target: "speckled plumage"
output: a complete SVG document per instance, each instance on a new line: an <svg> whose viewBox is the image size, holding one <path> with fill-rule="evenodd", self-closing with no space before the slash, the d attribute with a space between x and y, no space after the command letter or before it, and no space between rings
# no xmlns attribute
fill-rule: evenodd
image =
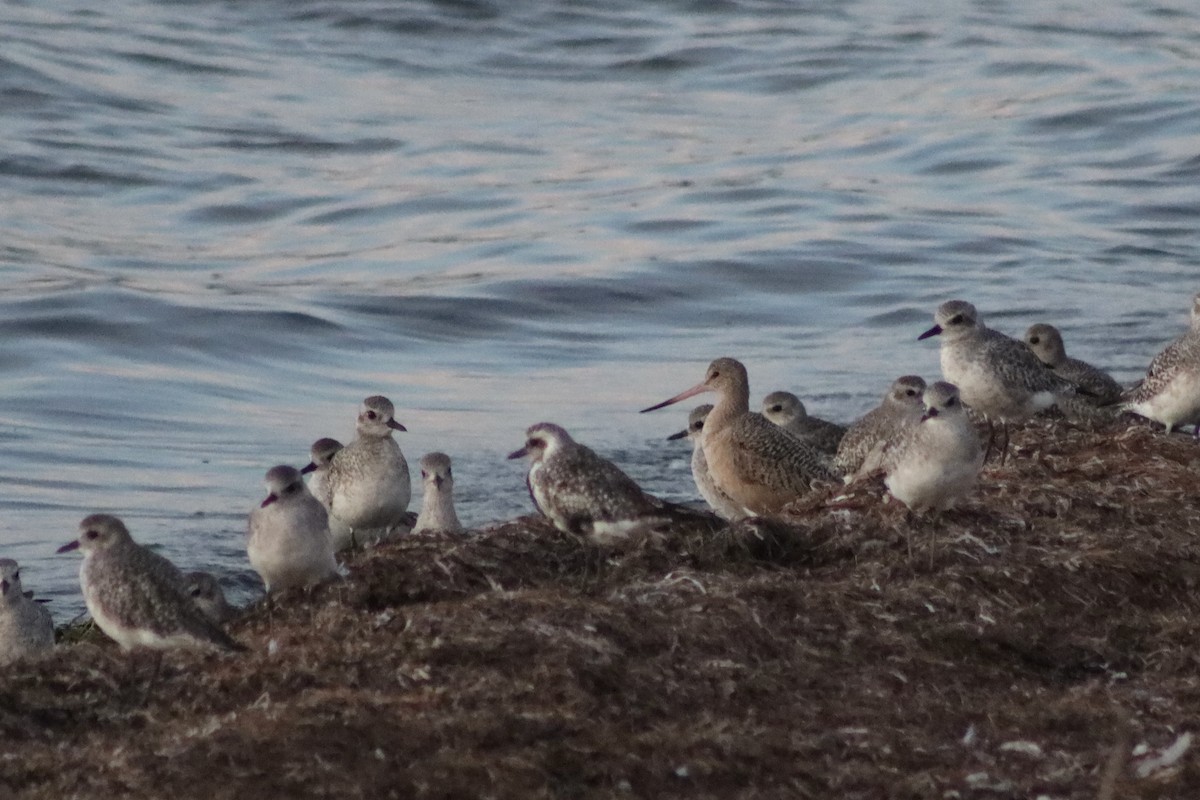
<svg viewBox="0 0 1200 800"><path fill-rule="evenodd" d="M1043 364L1076 386L1084 399L1094 405L1114 403L1120 399L1122 388L1119 383L1104 371L1084 361L1067 356L1061 333L1052 325L1041 323L1029 327L1024 336L1025 344Z"/></svg>
<svg viewBox="0 0 1200 800"><path fill-rule="evenodd" d="M839 445L833 464L835 469L845 475L847 480L864 465L864 461L872 450L901 434L905 429L919 422L924 412L923 393L926 387L925 381L918 376L907 375L896 379L891 385L880 404L851 425Z"/></svg>
<svg viewBox="0 0 1200 800"><path fill-rule="evenodd" d="M950 507L975 486L983 461L983 452L977 432L968 419L956 386L939 380L926 388L923 398L926 411L919 423L906 429L901 435L886 447L882 463L885 484L891 494L913 511L939 511Z"/></svg>
<svg viewBox="0 0 1200 800"><path fill-rule="evenodd" d="M837 451L839 444L847 429L843 426L808 414L805 405L796 395L785 391L776 391L765 396L762 402L762 415L785 431L823 453L834 455Z"/></svg>
<svg viewBox="0 0 1200 800"><path fill-rule="evenodd" d="M1196 437L1200 439L1200 293L1193 298L1189 330L1164 348L1150 363L1145 380L1125 394L1122 408L1165 425L1168 432L1179 426L1194 425Z"/></svg>
<svg viewBox="0 0 1200 800"><path fill-rule="evenodd" d="M386 397L372 396L364 400L356 422L356 439L333 455L325 480L330 494L329 512L332 519L330 526L335 539L335 548L339 550L349 545L349 533L360 543L379 538L406 522L408 505L411 499L411 484L408 465L392 433L396 430L406 430L394 418L394 406Z"/></svg>
<svg viewBox="0 0 1200 800"><path fill-rule="evenodd" d="M701 383L643 411L655 410L707 391L717 392L718 399L705 422L702 444L710 472L716 485L748 514L774 513L812 490L814 482L837 480L817 450L784 432L761 415L750 413L748 376L744 365L732 358L718 358L710 364Z"/></svg>
<svg viewBox="0 0 1200 800"><path fill-rule="evenodd" d="M231 620L237 611L228 603L223 590L216 577L205 571L194 571L185 574L186 588L189 595L204 614L213 622L218 625L222 625Z"/></svg>
<svg viewBox="0 0 1200 800"><path fill-rule="evenodd" d="M50 613L40 604L26 595L22 588L19 565L15 560L5 558L0 560L0 663L6 663L47 650L54 645L54 628Z"/></svg>
<svg viewBox="0 0 1200 800"><path fill-rule="evenodd" d="M670 521L687 517L702 519L701 515L664 502L647 494L616 465L576 441L559 425L543 422L527 428L525 445L509 455L509 459L528 458L530 463L526 481L533 503L559 530L588 538L600 544L613 542L649 532Z"/></svg>
<svg viewBox="0 0 1200 800"><path fill-rule="evenodd" d="M80 538L58 549L60 553L80 548L84 556L80 571L80 582L86 605L97 626L125 650L140 647L155 649L192 648L213 646L228 650L245 650L205 616L188 594L184 575L167 559L134 542L121 520L105 513L87 516L80 524Z"/></svg>
<svg viewBox="0 0 1200 800"><path fill-rule="evenodd" d="M422 456L420 462L423 490L421 511L418 515L413 531L444 531L454 533L464 532L456 513L453 497L454 482L451 459L446 453L432 452Z"/></svg>
<svg viewBox="0 0 1200 800"><path fill-rule="evenodd" d="M713 408L712 404L704 404L693 409L688 418L688 428L670 436L667 440L676 440L686 437L692 444L691 470L697 489L703 498L718 516L731 521L740 519L746 516L745 511L716 486L709 471L702 444L704 422Z"/></svg>
<svg viewBox="0 0 1200 800"><path fill-rule="evenodd" d="M940 359L943 378L959 388L962 401L989 419L1006 423L1022 421L1054 404L1061 397L1074 396L1075 388L1070 382L1044 367L1024 343L988 328L982 323L974 306L960 299L941 304L935 315L935 325L917 338L921 339L941 335Z"/></svg>
<svg viewBox="0 0 1200 800"><path fill-rule="evenodd" d="M248 523L247 552L251 565L263 580L268 592L313 586L338 575L326 509L308 491L298 470L285 464L270 468L265 477L268 494L260 506L251 511Z"/></svg>

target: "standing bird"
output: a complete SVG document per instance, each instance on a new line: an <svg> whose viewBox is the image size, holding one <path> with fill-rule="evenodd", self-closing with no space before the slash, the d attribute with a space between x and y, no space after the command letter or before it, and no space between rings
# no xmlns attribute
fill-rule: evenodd
<svg viewBox="0 0 1200 800"><path fill-rule="evenodd" d="M216 578L210 573L202 571L194 571L185 574L186 586L189 595L200 609L210 620L219 625L223 625L232 619L237 612L227 601L223 590Z"/></svg>
<svg viewBox="0 0 1200 800"><path fill-rule="evenodd" d="M454 482L450 457L442 452L431 452L421 457L420 464L423 488L422 506L413 529L413 533L421 531L445 531L453 533L462 533L464 529L457 516L454 505L453 494Z"/></svg>
<svg viewBox="0 0 1200 800"><path fill-rule="evenodd" d="M525 446L509 454L508 459L529 458L530 464L526 481L533 503L560 531L588 538L598 544L608 544L640 534L654 532L663 525L674 521L712 524L712 517L665 502L646 493L628 476L614 464L575 440L559 425L543 422L527 428Z"/></svg>
<svg viewBox="0 0 1200 800"><path fill-rule="evenodd" d="M1193 297L1189 330L1164 348L1150 363L1145 380L1124 394L1123 408L1164 425L1168 434L1176 427L1192 424L1195 439L1200 440L1200 293Z"/></svg>
<svg viewBox="0 0 1200 800"><path fill-rule="evenodd" d="M54 643L54 629L51 614L40 604L23 593L18 562L5 558L0 560L0 663L5 663L49 649Z"/></svg>
<svg viewBox="0 0 1200 800"><path fill-rule="evenodd" d="M333 455L325 481L330 495L329 512L334 521L330 528L348 530L352 538L360 543L366 539L380 538L405 521L407 509L411 498L411 484L407 462L393 436L393 431L406 431L405 427L394 420L394 405L385 397L379 395L365 398L357 418L356 439ZM343 549L344 542L335 541L335 549Z"/></svg>
<svg viewBox="0 0 1200 800"><path fill-rule="evenodd" d="M291 466L279 465L268 470L265 477L268 494L259 507L250 512L248 525L247 552L251 565L263 580L268 593L293 588L306 588L337 576L337 567L325 509L307 490L300 472Z"/></svg>
<svg viewBox="0 0 1200 800"><path fill-rule="evenodd" d="M786 505L811 491L816 481L832 481L838 479L823 462L823 455L810 446L797 440L759 414L750 413L748 376L744 365L734 358L715 359L709 366L703 382L667 400L645 409L643 413L661 408L707 391L716 392L717 400L705 421L702 445L711 475L716 485L747 515L776 514Z"/></svg>
<svg viewBox="0 0 1200 800"><path fill-rule="evenodd" d="M709 404L704 404L693 409L689 415L687 428L668 437L668 441L686 438L692 443L691 470L697 489L703 498L718 516L731 522L746 517L744 510L735 503L717 487L710 474L702 445L704 423L713 406Z"/></svg>
<svg viewBox="0 0 1200 800"><path fill-rule="evenodd" d="M762 400L762 415L770 421L798 439L808 444L818 451L832 456L836 453L840 442L847 429L843 426L808 414L803 402L794 394L784 391L777 391L769 394Z"/></svg>
<svg viewBox="0 0 1200 800"><path fill-rule="evenodd" d="M1104 371L1084 361L1067 356L1061 333L1052 325L1040 323L1027 328L1024 338L1025 344L1043 364L1068 381L1075 385L1082 395L1093 405L1107 405L1119 401L1122 391L1121 385Z"/></svg>
<svg viewBox="0 0 1200 800"><path fill-rule="evenodd" d="M907 428L918 423L924 412L922 396L927 384L920 376L907 375L896 379L891 385L880 404L851 425L839 445L833 464L834 468L845 476L847 481L862 467L869 453L880 445L899 435Z"/></svg>
<svg viewBox="0 0 1200 800"><path fill-rule="evenodd" d="M968 418L959 397L958 388L949 383L940 381L928 386L923 395L925 412L918 424L908 427L901 436L886 447L883 459L884 482L891 494L914 512L945 510L974 487L983 463L983 454L978 435Z"/></svg>
<svg viewBox="0 0 1200 800"><path fill-rule="evenodd" d="M337 440L330 438L322 438L315 441L310 448L310 462L299 471L303 474L309 475L308 486L310 493L328 509L331 502L331 495L327 481L329 468L336 453L343 449L343 445Z"/></svg>
<svg viewBox="0 0 1200 800"><path fill-rule="evenodd" d="M205 616L188 594L184 575L167 559L136 543L121 520L107 514L93 514L81 520L79 538L59 548L58 553L80 549L84 556L80 571L80 583L86 606L97 626L125 650L141 647L155 650L215 647L232 651L242 651L246 649Z"/></svg>
<svg viewBox="0 0 1200 800"><path fill-rule="evenodd" d="M921 340L937 335L942 336L940 358L943 378L959 388L962 401L988 419L989 429L994 435L993 422L1000 421L1005 441L1001 448L1001 462L1006 457L1009 440L1007 423L1024 421L1037 412L1050 407L1061 399L1074 396L1076 392L1074 385L1045 367L1022 342L985 327L972 303L951 299L937 308L934 326L916 338Z"/></svg>

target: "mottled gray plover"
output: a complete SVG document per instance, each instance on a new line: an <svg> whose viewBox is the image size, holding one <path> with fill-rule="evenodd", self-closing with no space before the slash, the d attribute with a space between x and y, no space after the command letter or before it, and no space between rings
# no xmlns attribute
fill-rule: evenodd
<svg viewBox="0 0 1200 800"><path fill-rule="evenodd" d="M702 443L710 474L717 486L748 514L755 515L775 513L813 489L815 481L832 481L838 479L823 462L823 455L810 446L794 438L758 414L750 413L748 376L744 364L732 358L720 358L710 363L703 382L667 400L642 410L652 411L707 391L717 393L717 401L705 422Z"/></svg>
<svg viewBox="0 0 1200 800"><path fill-rule="evenodd" d="M663 525L674 520L703 519L702 515L665 502L646 493L616 465L576 441L559 425L543 422L528 427L524 446L508 455L509 459L528 458L530 463L526 483L535 506L561 531L588 538L598 544L609 544L643 534L655 532Z"/></svg>
<svg viewBox="0 0 1200 800"><path fill-rule="evenodd" d="M219 625L223 625L232 619L236 613L235 609L228 603L223 590L215 576L207 572L201 571L194 571L185 574L186 586L189 595L200 609L210 620Z"/></svg>
<svg viewBox="0 0 1200 800"><path fill-rule="evenodd" d="M447 454L439 452L430 452L420 458L420 465L423 487L422 506L413 529L413 533L421 531L444 531L454 533L462 533L464 529L457 516L453 498L454 481L451 460Z"/></svg>
<svg viewBox="0 0 1200 800"><path fill-rule="evenodd" d="M1164 348L1152 361L1143 382L1128 391L1124 397L1123 409L1163 424L1169 434L1175 427L1194 425L1194 437L1200 440L1200 293L1193 298L1189 330Z"/></svg>
<svg viewBox="0 0 1200 800"><path fill-rule="evenodd" d="M205 616L188 594L184 575L167 559L134 542L121 519L105 514L87 516L80 524L80 537L58 549L59 554L80 548L84 556L80 571L80 583L86 606L97 626L125 650L141 647L156 650L211 647L233 650L246 650Z"/></svg>
<svg viewBox="0 0 1200 800"><path fill-rule="evenodd" d="M762 402L762 415L798 439L808 444L820 452L832 455L836 453L840 442L846 431L845 427L821 418L810 416L804 404L795 394L784 391L775 391L765 396Z"/></svg>
<svg viewBox="0 0 1200 800"><path fill-rule="evenodd" d="M926 387L925 381L919 376L908 375L895 379L880 404L851 425L839 445L833 464L834 468L845 476L847 482L862 467L869 453L878 446L898 436L905 429L919 422L924 412L923 393Z"/></svg>
<svg viewBox="0 0 1200 800"><path fill-rule="evenodd" d="M1040 361L1059 375L1075 385L1085 400L1095 405L1113 404L1119 400L1122 392L1122 386L1106 372L1084 361L1067 356L1061 333L1051 324L1039 323L1028 328L1024 337L1025 343Z"/></svg>
<svg viewBox="0 0 1200 800"><path fill-rule="evenodd" d="M310 462L299 471L303 474L309 475L308 486L310 493L328 509L331 502L331 495L327 481L329 467L335 454L343 449L343 445L337 440L330 438L322 438L315 441L310 448Z"/></svg>
<svg viewBox="0 0 1200 800"><path fill-rule="evenodd" d="M357 437L333 456L326 478L330 499L329 512L334 521L331 530L339 523L351 531L355 540L359 542L380 538L405 522L407 509L411 498L411 485L408 466L399 446L393 437L393 432L407 430L394 419L394 405L384 396L372 396L364 400L357 419L356 427ZM337 540L335 547L341 550L346 543Z"/></svg>
<svg viewBox="0 0 1200 800"><path fill-rule="evenodd" d="M50 613L40 604L25 594L22 588L19 565L15 560L5 558L0 560L0 663L5 663L46 650L54 645L54 628Z"/></svg>
<svg viewBox="0 0 1200 800"><path fill-rule="evenodd" d="M989 423L1000 422L1004 433L1001 460L1005 457L1008 445L1008 422L1022 422L1034 414L1055 404L1060 398L1075 396L1075 386L1045 367L1024 343L986 327L972 304L957 299L943 303L936 311L934 326L920 335L918 341L936 335L942 336L940 358L943 378L958 387L963 402L986 417Z"/></svg>
<svg viewBox="0 0 1200 800"><path fill-rule="evenodd" d="M950 507L975 486L983 461L983 454L978 434L968 419L955 386L941 381L931 384L923 394L925 412L919 424L910 427L887 447L883 460L884 481L890 493L913 511L939 511Z"/></svg>
<svg viewBox="0 0 1200 800"><path fill-rule="evenodd" d="M300 472L292 466L280 465L269 469L265 478L268 494L259 507L251 511L248 522L247 551L251 565L263 580L268 593L293 588L308 588L338 575L326 509L308 492Z"/></svg>
<svg viewBox="0 0 1200 800"><path fill-rule="evenodd" d="M745 511L716 486L710 475L702 444L704 422L713 408L712 404L704 404L692 410L689 415L687 428L668 437L669 441L687 438L692 444L691 470L697 489L703 498L718 516L731 521L735 521L746 516Z"/></svg>

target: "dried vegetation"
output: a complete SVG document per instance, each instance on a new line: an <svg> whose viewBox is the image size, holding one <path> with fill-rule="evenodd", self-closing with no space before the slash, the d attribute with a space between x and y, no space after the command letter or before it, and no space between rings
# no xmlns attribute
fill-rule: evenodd
<svg viewBox="0 0 1200 800"><path fill-rule="evenodd" d="M1015 459L989 467L971 503L936 520L913 518L871 484L830 491L797 507L785 519L744 524L715 535L680 534L620 551L596 551L529 517L465 539L422 535L387 544L352 559L348 581L247 611L230 630L254 651L248 655L170 654L163 661L125 656L98 635L6 672L0 684L0 794L22 797L397 797L1081 798L1200 798L1200 764L1188 738L1200 710L1200 504L1196 493L1200 447L1186 438L1121 426L1096 432L1037 425L1014 434Z"/></svg>

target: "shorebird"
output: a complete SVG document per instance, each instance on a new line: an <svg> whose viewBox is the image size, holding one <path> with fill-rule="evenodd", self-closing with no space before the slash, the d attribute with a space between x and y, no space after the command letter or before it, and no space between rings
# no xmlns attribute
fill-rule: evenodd
<svg viewBox="0 0 1200 800"><path fill-rule="evenodd" d="M185 574L186 588L189 595L204 614L213 622L218 625L223 625L234 617L236 611L227 601L223 590L216 578L210 573L202 571L194 571Z"/></svg>
<svg viewBox="0 0 1200 800"><path fill-rule="evenodd" d="M710 474L702 445L703 428L705 420L713 407L710 403L695 408L689 415L687 428L668 437L669 441L686 438L692 443L693 449L691 461L691 468L694 481L699 492L703 498L718 516L731 521L735 521L746 516L744 510L715 485Z"/></svg>
<svg viewBox="0 0 1200 800"><path fill-rule="evenodd" d="M1144 381L1124 394L1123 408L1164 425L1168 433L1178 426L1193 425L1195 438L1200 441L1200 293L1193 297L1189 330L1164 348L1151 362Z"/></svg>
<svg viewBox="0 0 1200 800"><path fill-rule="evenodd" d="M818 451L832 455L836 453L840 442L846 431L845 427L826 420L809 415L803 402L794 394L784 391L778 391L768 394L762 401L762 415L798 439L808 444Z"/></svg>
<svg viewBox="0 0 1200 800"><path fill-rule="evenodd" d="M1121 398L1122 386L1105 372L1084 361L1067 356L1061 334L1054 326L1043 323L1032 325L1025 333L1024 342L1039 360L1057 374L1072 383L1094 405L1105 405L1117 402Z"/></svg>
<svg viewBox="0 0 1200 800"><path fill-rule="evenodd" d="M974 487L984 460L977 432L968 419L960 399L958 389L950 383L939 381L926 388L923 397L925 412L918 424L911 426L898 438L886 447L883 459L884 482L891 494L914 512L939 511L948 508Z"/></svg>
<svg viewBox="0 0 1200 800"><path fill-rule="evenodd" d="M655 410L707 391L716 392L717 400L705 421L702 445L711 475L716 485L749 515L776 513L811 490L815 481L836 481L836 477L822 462L822 455L812 447L795 439L760 415L750 413L748 376L744 364L732 358L719 358L711 363L702 382L667 400L645 409L642 413Z"/></svg>
<svg viewBox="0 0 1200 800"><path fill-rule="evenodd" d="M456 514L453 498L454 482L450 457L442 452L431 452L421 457L420 464L423 488L422 506L412 532L435 530L461 534L464 530Z"/></svg>
<svg viewBox="0 0 1200 800"><path fill-rule="evenodd" d="M327 481L329 467L335 454L343 449L343 445L337 440L330 438L322 438L315 441L310 448L310 463L300 469L300 473L309 475L308 486L310 493L328 509L331 502L331 496Z"/></svg>
<svg viewBox="0 0 1200 800"><path fill-rule="evenodd" d="M1024 421L1036 413L1053 405L1061 398L1073 396L1076 392L1074 385L1045 367L1022 342L985 327L972 303L952 299L942 304L935 313L935 325L916 338L921 340L937 335L942 335L940 355L941 368L944 379L957 386L963 402L986 417L991 431L994 421L1000 421L1005 441L1001 448L1001 462L1005 458L1008 445L1008 423Z"/></svg>
<svg viewBox="0 0 1200 800"><path fill-rule="evenodd" d="M51 615L43 606L25 594L22 588L19 565L15 560L5 558L0 560L0 663L5 663L51 648L54 643L54 629Z"/></svg>
<svg viewBox="0 0 1200 800"><path fill-rule="evenodd" d="M908 375L895 379L880 404L851 425L842 439L833 462L834 469L846 476L847 481L862 467L869 453L878 446L901 434L907 427L917 424L924 413L923 394L926 387L925 381L919 376Z"/></svg>
<svg viewBox="0 0 1200 800"><path fill-rule="evenodd" d="M353 538L361 543L364 539L379 538L404 522L411 497L411 484L407 462L393 436L393 431L406 431L405 427L394 420L394 405L384 396L372 396L364 400L357 418L355 440L333 455L325 480L330 495L329 512L334 521L330 529L348 529ZM335 549L343 549L343 542L336 540Z"/></svg>
<svg viewBox="0 0 1200 800"><path fill-rule="evenodd" d="M136 543L121 520L107 514L93 514L81 521L79 538L59 548L59 553L80 549L84 556L80 571L80 583L86 606L98 627L125 650L141 647L156 650L213 647L229 650L246 650L203 614L188 594L183 574L167 559Z"/></svg>
<svg viewBox="0 0 1200 800"><path fill-rule="evenodd" d="M532 499L538 510L563 532L586 537L598 544L609 544L641 534L655 532L665 524L676 521L712 524L712 517L665 502L644 492L635 481L614 464L573 439L562 427L542 421L527 428L525 445L508 455L508 459L529 458L530 464L526 481Z"/></svg>
<svg viewBox="0 0 1200 800"><path fill-rule="evenodd" d="M259 507L251 511L248 524L247 551L251 565L263 580L268 593L292 588L313 586L338 574L325 508L309 493L298 470L291 466L279 465L268 470L265 478L268 494Z"/></svg>

